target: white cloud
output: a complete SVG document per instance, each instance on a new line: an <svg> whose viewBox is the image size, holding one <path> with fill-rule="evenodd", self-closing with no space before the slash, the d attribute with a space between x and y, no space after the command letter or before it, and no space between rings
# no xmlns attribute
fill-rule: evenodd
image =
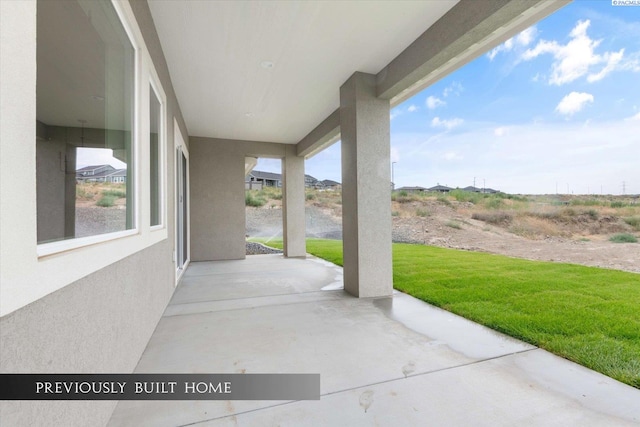
<svg viewBox="0 0 640 427"><path fill-rule="evenodd" d="M449 161L454 160L460 160L464 158L457 152L453 151L448 151L442 155L442 158Z"/></svg>
<svg viewBox="0 0 640 427"><path fill-rule="evenodd" d="M588 93L580 92L572 92L563 98L557 106L555 110L561 114L567 115L571 115L582 110L587 103L593 103L594 99L593 95Z"/></svg>
<svg viewBox="0 0 640 427"><path fill-rule="evenodd" d="M399 149L396 147L392 146L390 149L390 161L394 162L398 162L400 159Z"/></svg>
<svg viewBox="0 0 640 427"><path fill-rule="evenodd" d="M516 36L516 43L522 46L527 46L536 38L537 34L537 27L533 26L526 29L520 33Z"/></svg>
<svg viewBox="0 0 640 427"><path fill-rule="evenodd" d="M426 104L429 109L434 109L438 107L439 106L444 105L447 103L446 102L434 96L429 96L426 100Z"/></svg>
<svg viewBox="0 0 640 427"><path fill-rule="evenodd" d="M628 121L640 121L640 112L639 112L633 116L626 119Z"/></svg>
<svg viewBox="0 0 640 427"><path fill-rule="evenodd" d="M459 96L460 94L464 89L462 85L458 82L453 81L448 87L443 90L443 97L447 97L451 95Z"/></svg>
<svg viewBox="0 0 640 427"><path fill-rule="evenodd" d="M435 117L431 122L431 126L434 127L443 127L449 130L461 125L464 122L463 119L457 118L455 118L447 120L440 119L439 117Z"/></svg>
<svg viewBox="0 0 640 427"><path fill-rule="evenodd" d="M403 113L400 108L395 108L390 111L390 120L394 120L394 119L399 116Z"/></svg>
<svg viewBox="0 0 640 427"><path fill-rule="evenodd" d="M503 126L502 127L498 127L494 129L494 135L500 137L501 137L507 134L508 130L508 128Z"/></svg>
<svg viewBox="0 0 640 427"><path fill-rule="evenodd" d="M410 105L407 109L408 112L411 113L416 111L420 108L418 107L417 106L412 104L413 105Z"/></svg>
<svg viewBox="0 0 640 427"><path fill-rule="evenodd" d="M613 71L621 69L640 70L637 60L624 61L624 48L617 52L606 52L599 54L595 52L602 40L593 40L587 35L587 30L590 25L590 20L585 20L577 23L570 33L570 40L565 46L555 41L540 40L534 48L526 50L522 55L522 59L528 61L544 54L551 54L554 58L549 79L550 84L559 85L566 84L586 75L588 83L600 80ZM601 69L593 72L593 67L602 65Z"/></svg>
<svg viewBox="0 0 640 427"><path fill-rule="evenodd" d="M597 73L592 73L588 75L587 80L589 82L593 82L598 81L605 77L608 74L618 68L621 61L624 55L624 49L622 49L618 52L607 52L603 57L606 62L605 67Z"/></svg>
<svg viewBox="0 0 640 427"><path fill-rule="evenodd" d="M509 52L515 48L528 46L536 38L537 34L537 30L535 26L531 26L517 35L509 39L486 54L491 62L499 53L504 52Z"/></svg>

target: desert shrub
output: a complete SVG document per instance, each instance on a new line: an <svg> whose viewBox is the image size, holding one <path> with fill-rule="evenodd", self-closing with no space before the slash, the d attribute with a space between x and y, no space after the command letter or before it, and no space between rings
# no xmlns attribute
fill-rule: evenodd
<svg viewBox="0 0 640 427"><path fill-rule="evenodd" d="M399 191L398 195L401 197L406 197L408 196L408 192L404 190L400 191Z"/></svg>
<svg viewBox="0 0 640 427"><path fill-rule="evenodd" d="M447 206L451 206L451 203L447 197L443 195L441 195L437 197L437 201Z"/></svg>
<svg viewBox="0 0 640 427"><path fill-rule="evenodd" d="M460 224L454 221L448 221L446 224L446 226L456 229L460 229L462 228Z"/></svg>
<svg viewBox="0 0 640 427"><path fill-rule="evenodd" d="M84 185L77 185L76 188L76 197L82 199L91 199L94 197L95 193L86 188Z"/></svg>
<svg viewBox="0 0 640 427"><path fill-rule="evenodd" d="M504 224L508 224L512 222L513 218L512 214L505 212L499 211L497 212L477 212L472 214L472 219L480 220L481 221L496 225Z"/></svg>
<svg viewBox="0 0 640 427"><path fill-rule="evenodd" d="M561 227L551 222L545 220L538 217L524 215L522 216L518 216L509 227L509 231L517 235L530 239L535 239L544 238L548 236L559 236L570 237L569 233L563 231Z"/></svg>
<svg viewBox="0 0 640 427"><path fill-rule="evenodd" d="M549 220L557 220L561 219L562 216L560 212L556 210L552 211L540 212L531 212L527 213L528 215L539 218Z"/></svg>
<svg viewBox="0 0 640 427"><path fill-rule="evenodd" d="M609 238L609 241L616 243L635 243L639 240L633 235L628 233L620 233L614 235Z"/></svg>
<svg viewBox="0 0 640 427"><path fill-rule="evenodd" d="M257 196L269 200L281 200L283 196L282 195L282 190L281 188L273 187L263 187L262 189L258 191Z"/></svg>
<svg viewBox="0 0 640 427"><path fill-rule="evenodd" d="M392 211L391 214L394 218L395 217L399 216L399 212L397 211Z"/></svg>
<svg viewBox="0 0 640 427"><path fill-rule="evenodd" d="M594 220L598 219L599 215L597 211L593 209L591 209L586 212L589 217Z"/></svg>
<svg viewBox="0 0 640 427"><path fill-rule="evenodd" d="M308 200L312 200L316 199L316 195L312 193L306 193L305 197L307 201Z"/></svg>
<svg viewBox="0 0 640 427"><path fill-rule="evenodd" d="M96 203L97 206L104 207L110 207L114 205L115 203L116 197L109 195L103 195Z"/></svg>
<svg viewBox="0 0 640 427"><path fill-rule="evenodd" d="M485 199L484 204L487 209L499 209L503 207L504 206L504 202L499 198L495 198L491 197L492 198Z"/></svg>
<svg viewBox="0 0 640 427"><path fill-rule="evenodd" d="M523 196L509 194L503 193L497 193L496 196L504 199L505 198L511 200L523 202L528 202L529 200L527 197Z"/></svg>
<svg viewBox="0 0 640 427"><path fill-rule="evenodd" d="M251 191L246 191L245 194L245 202L246 206L259 207L263 206L266 202L266 200L261 196L257 194L255 194Z"/></svg>
<svg viewBox="0 0 640 427"><path fill-rule="evenodd" d="M430 213L426 210L419 208L415 210L415 215L419 217L426 217L430 216Z"/></svg>
<svg viewBox="0 0 640 427"><path fill-rule="evenodd" d="M126 192L121 190L105 190L101 192L103 197L107 196L108 197L121 198L125 198L126 196Z"/></svg>
<svg viewBox="0 0 640 427"><path fill-rule="evenodd" d="M611 208L622 208L628 205L621 201L613 201L615 202L611 202L610 205Z"/></svg>
<svg viewBox="0 0 640 427"><path fill-rule="evenodd" d="M632 217L624 218L624 222L631 226L636 230L640 231L640 216L636 216Z"/></svg>
<svg viewBox="0 0 640 427"><path fill-rule="evenodd" d="M457 201L462 202L470 202L474 204L478 203L482 198L482 194L457 189L450 192L450 195L454 197Z"/></svg>
<svg viewBox="0 0 640 427"><path fill-rule="evenodd" d="M596 199L572 199L570 202L571 205L576 206L602 206L603 204L602 202Z"/></svg>

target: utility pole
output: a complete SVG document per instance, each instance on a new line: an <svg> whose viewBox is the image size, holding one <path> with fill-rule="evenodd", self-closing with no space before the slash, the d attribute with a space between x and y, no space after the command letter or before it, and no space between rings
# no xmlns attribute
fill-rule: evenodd
<svg viewBox="0 0 640 427"><path fill-rule="evenodd" d="M476 185L476 177L474 177L473 180L473 186L475 189Z"/></svg>
<svg viewBox="0 0 640 427"><path fill-rule="evenodd" d="M395 190L395 186L394 171L394 165L398 162L393 162L391 163L392 181L392 191Z"/></svg>

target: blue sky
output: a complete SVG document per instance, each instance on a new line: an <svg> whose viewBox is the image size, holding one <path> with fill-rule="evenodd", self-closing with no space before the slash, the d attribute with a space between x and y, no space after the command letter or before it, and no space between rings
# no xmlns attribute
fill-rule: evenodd
<svg viewBox="0 0 640 427"><path fill-rule="evenodd" d="M489 187L510 193L534 194L559 193L621 194L624 186L627 194L640 194L640 7L616 7L606 0L577 0L391 110L391 159L394 165L396 187L446 185L457 188L472 185ZM340 147L338 143L305 162L306 172L320 179L340 180ZM261 159L255 169L280 172L280 161Z"/></svg>

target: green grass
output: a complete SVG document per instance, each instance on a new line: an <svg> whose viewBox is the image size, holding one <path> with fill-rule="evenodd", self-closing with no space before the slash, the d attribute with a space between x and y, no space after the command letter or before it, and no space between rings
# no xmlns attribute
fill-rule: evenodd
<svg viewBox="0 0 640 427"><path fill-rule="evenodd" d="M103 198L104 197L125 198L126 196L126 192L121 190L106 190L102 191L102 193Z"/></svg>
<svg viewBox="0 0 640 427"><path fill-rule="evenodd" d="M427 210L419 208L417 208L415 212L415 215L419 217L428 217L431 215Z"/></svg>
<svg viewBox="0 0 640 427"><path fill-rule="evenodd" d="M456 229L462 229L461 225L458 222L454 221L448 221L446 224L446 226Z"/></svg>
<svg viewBox="0 0 640 427"><path fill-rule="evenodd" d="M609 238L609 241L616 243L635 243L639 240L633 235L628 233L620 233L614 235Z"/></svg>
<svg viewBox="0 0 640 427"><path fill-rule="evenodd" d="M258 191L254 190L247 190L245 193L245 202L246 206L259 207L264 206L262 205L266 204L266 199L259 194Z"/></svg>
<svg viewBox="0 0 640 427"><path fill-rule="evenodd" d="M626 223L634 228L635 230L640 231L640 216L634 216L632 217L624 218L625 223Z"/></svg>
<svg viewBox="0 0 640 427"><path fill-rule="evenodd" d="M394 287L427 302L542 348L640 389L640 274L567 264L521 260L497 255L410 244L393 244ZM307 252L342 266L342 242L333 240L308 239ZM270 241L269 245L282 247L282 241Z"/></svg>
<svg viewBox="0 0 640 427"><path fill-rule="evenodd" d="M103 195L96 203L97 206L104 207L112 207L115 203L116 197L111 195L104 195L103 193Z"/></svg>

